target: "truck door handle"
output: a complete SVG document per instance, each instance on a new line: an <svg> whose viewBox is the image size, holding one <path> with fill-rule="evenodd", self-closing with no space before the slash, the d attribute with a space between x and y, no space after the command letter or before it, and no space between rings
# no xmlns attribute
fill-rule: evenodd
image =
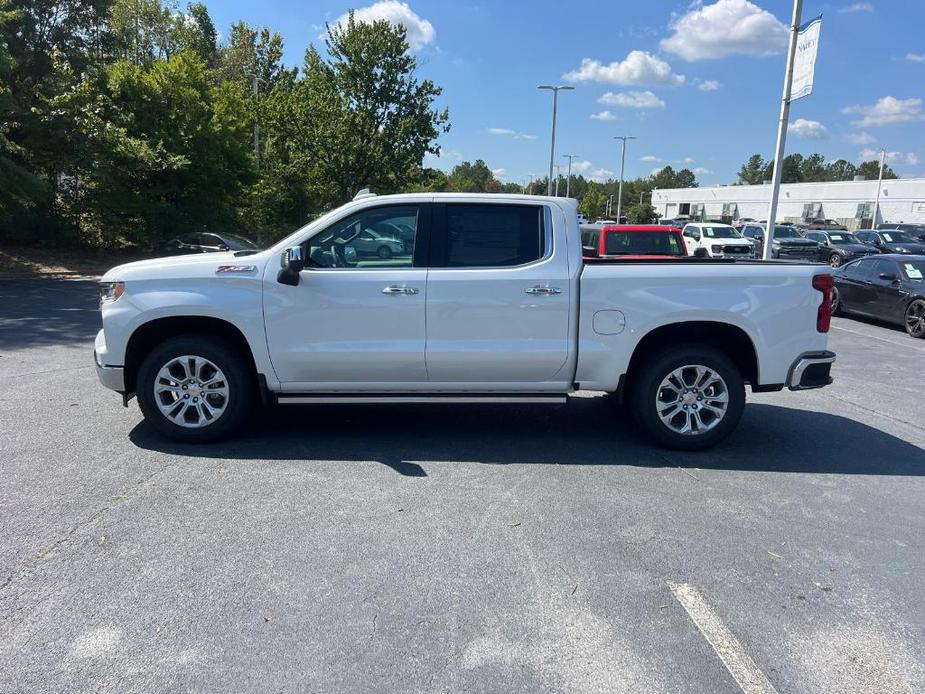
<svg viewBox="0 0 925 694"><path fill-rule="evenodd" d="M525 293L539 295L554 295L561 294L561 289L557 287L553 287L544 285L530 287L525 289Z"/></svg>
<svg viewBox="0 0 925 694"><path fill-rule="evenodd" d="M418 294L419 290L414 287L410 287L403 285L389 285L382 289L382 294L393 295L411 295Z"/></svg>

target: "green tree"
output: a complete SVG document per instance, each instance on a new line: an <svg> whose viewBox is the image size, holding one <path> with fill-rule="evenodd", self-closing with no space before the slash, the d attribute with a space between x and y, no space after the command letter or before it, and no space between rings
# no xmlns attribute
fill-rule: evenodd
<svg viewBox="0 0 925 694"><path fill-rule="evenodd" d="M579 211L590 221L598 219L602 216L606 205L607 196L601 188L599 184L592 183L583 197L579 205Z"/></svg>
<svg viewBox="0 0 925 694"><path fill-rule="evenodd" d="M828 180L829 173L824 156L818 153L813 153L801 161L800 170L801 180L805 182L819 182Z"/></svg>
<svg viewBox="0 0 925 694"><path fill-rule="evenodd" d="M745 164L743 164L739 171L739 180L745 184L752 185L757 185L762 183L769 178L769 163L765 161L761 155L756 153L751 156Z"/></svg>
<svg viewBox="0 0 925 694"><path fill-rule="evenodd" d="M175 233L225 228L236 224L236 208L246 183L252 178L251 161L247 148L247 109L242 97L231 84L210 86L203 61L191 50L145 67L123 61L115 63L104 76L104 81L84 80L79 89L61 98L60 108L75 110L86 146L82 152L82 168L72 174L82 181L92 220L91 227L99 231L98 243L109 244L128 241L154 246Z"/></svg>
<svg viewBox="0 0 925 694"><path fill-rule="evenodd" d="M826 180L831 181L851 181L857 173L857 168L854 164L843 159L839 159L828 164L826 168Z"/></svg>
<svg viewBox="0 0 925 694"><path fill-rule="evenodd" d="M306 52L303 81L304 96L312 105L310 121L305 124L313 165L313 183L325 204L337 204L349 200L359 188L371 186L382 192L400 190L413 180L415 169L419 168L425 154L439 154L438 135L449 130L448 111L435 109L434 102L443 91L429 80L419 81L416 76L417 60L410 52L405 27L392 25L387 21L357 22L351 11L345 25L329 26L325 43L329 59L325 60L313 46Z"/></svg>
<svg viewBox="0 0 925 694"><path fill-rule="evenodd" d="M879 176L880 164L879 160L871 160L861 163L857 168L857 174L862 175L869 180L878 180ZM896 179L898 177L888 164L884 164L883 175L883 179Z"/></svg>
<svg viewBox="0 0 925 694"><path fill-rule="evenodd" d="M40 182L27 168L24 161L25 151L8 138L8 133L13 126L17 110L9 86L15 64L6 39L6 29L21 18L21 11L11 10L8 0L0 0L0 232L18 216L23 214L44 198L44 189Z"/></svg>
<svg viewBox="0 0 925 694"><path fill-rule="evenodd" d="M466 161L454 166L448 177L448 190L455 192L500 192L501 184L495 179L491 169L480 159L472 163Z"/></svg>
<svg viewBox="0 0 925 694"><path fill-rule="evenodd" d="M686 168L676 171L670 166L665 166L650 177L652 188L663 189L699 187L695 175L691 170Z"/></svg>
<svg viewBox="0 0 925 694"><path fill-rule="evenodd" d="M654 207L647 203L639 203L637 202L627 207L625 213L628 222L632 224L651 224L657 220L657 213Z"/></svg>

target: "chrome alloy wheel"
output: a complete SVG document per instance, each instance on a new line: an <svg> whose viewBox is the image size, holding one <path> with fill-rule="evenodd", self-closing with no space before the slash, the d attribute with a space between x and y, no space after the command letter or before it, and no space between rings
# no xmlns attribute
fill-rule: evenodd
<svg viewBox="0 0 925 694"><path fill-rule="evenodd" d="M656 400L657 413L663 424L675 433L693 436L700 435L711 430L720 423L726 414L729 404L729 394L727 386L722 377L714 370L702 365L685 365L674 370L664 378L659 387Z"/></svg>
<svg viewBox="0 0 925 694"><path fill-rule="evenodd" d="M200 428L213 423L225 412L229 399L229 387L225 375L214 363L200 356L185 355L173 358L160 369L154 382L154 391L155 401L161 412L167 419L180 426L187 428Z"/></svg>

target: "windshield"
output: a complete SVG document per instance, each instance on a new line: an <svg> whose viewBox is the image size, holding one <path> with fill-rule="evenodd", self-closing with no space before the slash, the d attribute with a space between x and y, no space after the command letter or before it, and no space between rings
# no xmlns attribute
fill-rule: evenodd
<svg viewBox="0 0 925 694"><path fill-rule="evenodd" d="M741 238L741 234L737 230L730 226L720 225L715 226L704 226L700 227L700 231L705 238Z"/></svg>
<svg viewBox="0 0 925 694"><path fill-rule="evenodd" d="M223 239L226 245L232 250L255 250L258 248L254 243L247 239L236 235L228 234L223 234Z"/></svg>
<svg viewBox="0 0 925 694"><path fill-rule="evenodd" d="M832 233L828 235L831 243L839 245L850 244L858 244L862 243L860 239L853 234L847 233Z"/></svg>
<svg viewBox="0 0 925 694"><path fill-rule="evenodd" d="M914 243L914 239L904 232L896 231L891 231L887 232L882 232L883 239L888 243Z"/></svg>
<svg viewBox="0 0 925 694"><path fill-rule="evenodd" d="M802 238L802 236L794 227L784 226L775 226L774 238Z"/></svg>
<svg viewBox="0 0 925 694"><path fill-rule="evenodd" d="M643 232L621 231L608 231L605 235L605 254L612 255L660 255L683 256L684 252L678 234L666 231L647 231Z"/></svg>
<svg viewBox="0 0 925 694"><path fill-rule="evenodd" d="M907 261L899 263L900 266L905 277L911 280L921 281L925 275L925 260L916 260L914 261Z"/></svg>

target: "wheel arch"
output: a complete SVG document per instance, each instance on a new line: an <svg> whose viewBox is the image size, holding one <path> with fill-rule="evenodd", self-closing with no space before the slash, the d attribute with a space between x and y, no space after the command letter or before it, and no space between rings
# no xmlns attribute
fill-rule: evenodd
<svg viewBox="0 0 925 694"><path fill-rule="evenodd" d="M739 326L719 321L700 320L671 323L654 328L640 339L635 346L627 368L625 386L631 386L634 374L639 373L641 364L650 356L667 347L683 343L697 343L706 344L726 354L736 366L745 381L753 386L758 384L759 374L757 352L752 338Z"/></svg>
<svg viewBox="0 0 925 694"><path fill-rule="evenodd" d="M139 369L146 355L155 347L168 339L182 335L203 335L221 338L230 344L244 357L256 379L258 371L254 355L244 334L237 326L226 320L209 316L187 315L157 318L143 323L132 332L126 347L124 368L125 392L132 393L136 391L136 382Z"/></svg>

